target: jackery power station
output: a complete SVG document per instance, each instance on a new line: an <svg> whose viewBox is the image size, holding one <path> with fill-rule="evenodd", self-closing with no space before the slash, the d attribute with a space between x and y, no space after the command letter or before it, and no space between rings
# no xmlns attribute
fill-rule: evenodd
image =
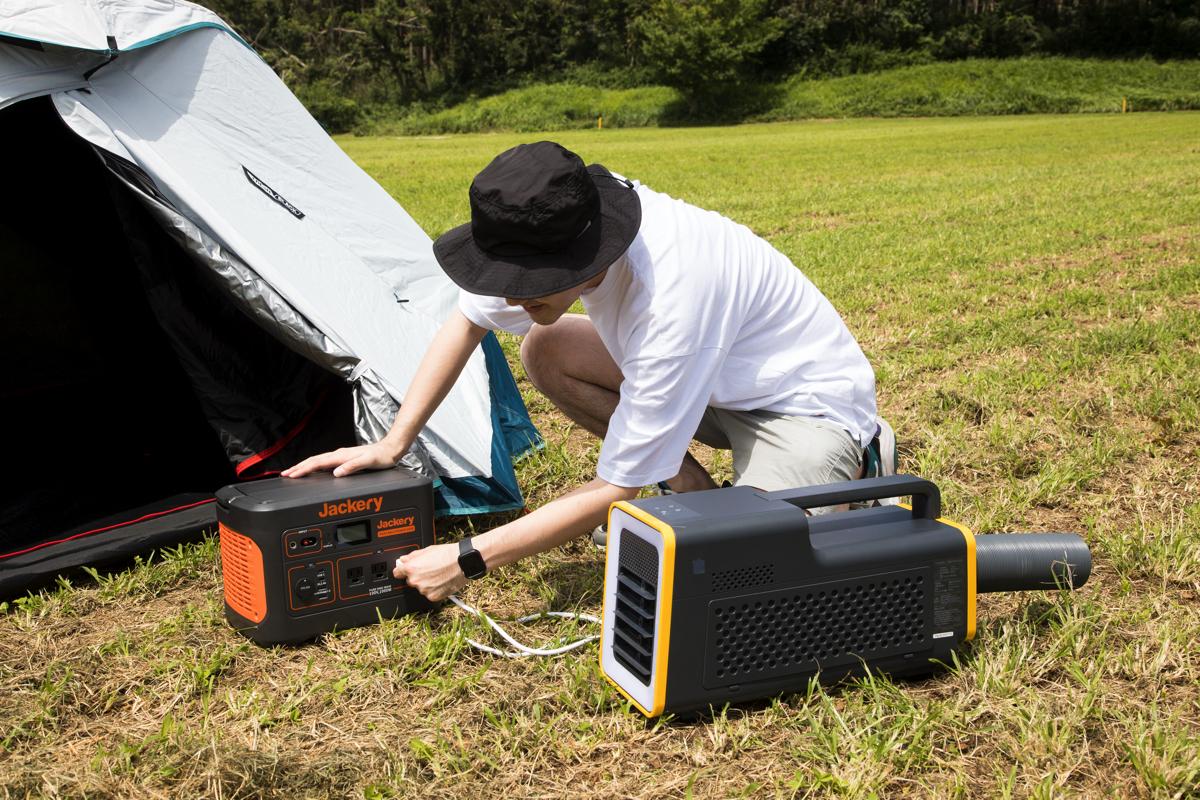
<svg viewBox="0 0 1200 800"><path fill-rule="evenodd" d="M1082 586L1091 572L1088 546L1075 534L995 534L975 537L967 528L941 517L939 489L931 482L912 476L894 476L776 492L734 487L615 503L609 512L600 660L603 674L649 718L804 689L813 675L828 683L871 670L899 677L929 672L976 633L976 593ZM912 495L912 506L890 504L809 517L804 509Z"/></svg>
<svg viewBox="0 0 1200 800"><path fill-rule="evenodd" d="M337 628L344 629L432 607L424 597L391 574L398 556L434 543L432 480L400 468L337 478L326 472L300 478L273 478L226 486L216 494L227 621L242 633L260 644L297 643Z"/></svg>

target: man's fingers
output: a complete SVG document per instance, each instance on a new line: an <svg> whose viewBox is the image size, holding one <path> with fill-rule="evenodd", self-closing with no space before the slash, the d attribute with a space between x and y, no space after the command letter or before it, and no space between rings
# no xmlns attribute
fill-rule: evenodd
<svg viewBox="0 0 1200 800"><path fill-rule="evenodd" d="M309 473L313 468L310 463L312 459L308 458L282 471L281 474L284 477L299 477Z"/></svg>
<svg viewBox="0 0 1200 800"><path fill-rule="evenodd" d="M286 477L299 477L307 474L317 469L315 463L318 457L314 456L305 459L281 473Z"/></svg>
<svg viewBox="0 0 1200 800"><path fill-rule="evenodd" d="M333 470L333 475L336 477L346 476L362 470L367 464L368 459L364 456L360 455L341 464Z"/></svg>
<svg viewBox="0 0 1200 800"><path fill-rule="evenodd" d="M393 577L403 580L407 578L407 572L405 569L402 558L397 558L393 570Z"/></svg>
<svg viewBox="0 0 1200 800"><path fill-rule="evenodd" d="M307 474L310 470L308 463L308 459L305 460L285 469L280 472L281 476L286 477L299 477Z"/></svg>
<svg viewBox="0 0 1200 800"><path fill-rule="evenodd" d="M334 451L312 456L289 468L281 473L284 477L301 477L316 471L334 468L342 464L345 459L344 455Z"/></svg>

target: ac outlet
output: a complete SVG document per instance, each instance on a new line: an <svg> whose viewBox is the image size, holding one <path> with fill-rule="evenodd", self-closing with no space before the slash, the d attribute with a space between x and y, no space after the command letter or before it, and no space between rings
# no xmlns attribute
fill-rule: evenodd
<svg viewBox="0 0 1200 800"><path fill-rule="evenodd" d="M340 600L349 600L392 593L405 587L404 581L395 578L392 571L398 555L416 548L404 546L385 550L368 551L347 556L339 560L337 570L339 578L338 595Z"/></svg>

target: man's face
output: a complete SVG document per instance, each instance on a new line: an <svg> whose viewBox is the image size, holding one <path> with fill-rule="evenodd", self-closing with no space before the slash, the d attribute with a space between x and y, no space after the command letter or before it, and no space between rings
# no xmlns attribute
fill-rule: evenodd
<svg viewBox="0 0 1200 800"><path fill-rule="evenodd" d="M607 273L607 269L585 282L553 294L537 298L523 299L505 298L505 302L510 306L522 306L534 322L541 325L550 325L559 319L580 297L583 292L600 285Z"/></svg>
<svg viewBox="0 0 1200 800"><path fill-rule="evenodd" d="M581 284L556 293L541 297L521 299L505 298L506 303L511 306L520 306L524 308L534 322L541 325L549 325L558 320L580 296L583 290L587 288L586 284Z"/></svg>

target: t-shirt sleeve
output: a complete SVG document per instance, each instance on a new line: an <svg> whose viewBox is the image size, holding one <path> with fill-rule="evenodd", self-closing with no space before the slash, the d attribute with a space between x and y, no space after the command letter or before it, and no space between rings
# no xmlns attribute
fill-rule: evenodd
<svg viewBox="0 0 1200 800"><path fill-rule="evenodd" d="M477 325L492 330L501 330L522 336L528 333L533 323L527 312L519 306L509 306L503 298L477 295L460 288L458 304L459 309L468 320Z"/></svg>
<svg viewBox="0 0 1200 800"><path fill-rule="evenodd" d="M638 487L669 479L677 474L695 432L707 407L715 377L721 369L726 353L721 348L702 348L692 353L668 356L645 356L627 360L621 365L624 377L617 406L610 420L597 465L597 477L617 486Z"/></svg>

